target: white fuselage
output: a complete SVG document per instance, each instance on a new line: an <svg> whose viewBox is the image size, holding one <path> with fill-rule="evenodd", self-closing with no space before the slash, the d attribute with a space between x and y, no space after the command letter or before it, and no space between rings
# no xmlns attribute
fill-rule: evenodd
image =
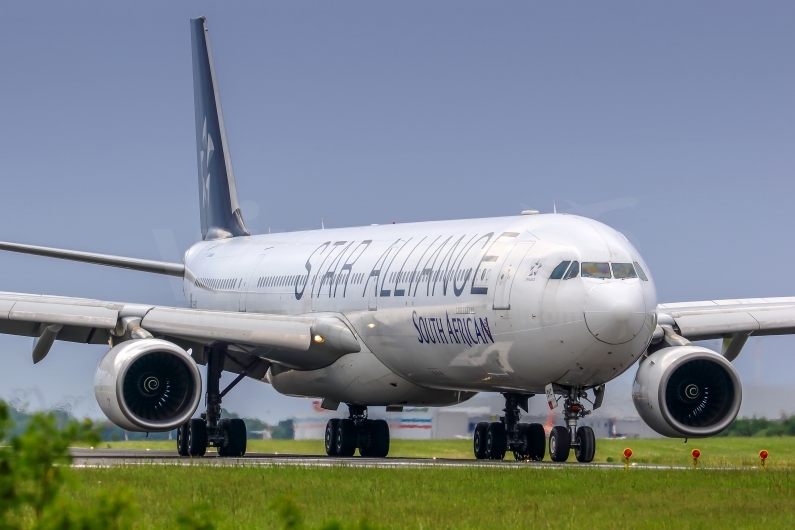
<svg viewBox="0 0 795 530"><path fill-rule="evenodd" d="M628 369L645 351L656 325L656 292L649 270L634 247L618 232L594 220L568 215L552 214L361 227L240 237L196 243L186 254L185 294L193 308L277 314L335 313L344 319L364 343L363 353L343 357L332 367L294 378L295 389L283 384L277 390L295 395L334 395L334 388L321 385L337 370L348 370L345 381L392 376L422 388L471 392L488 391L542 392L548 383L588 388L609 381ZM550 279L551 272L563 261L636 264L640 278L599 278L578 276L570 279ZM375 404L389 404L395 397L380 399L360 398ZM317 384L307 389L300 385L311 379Z"/></svg>

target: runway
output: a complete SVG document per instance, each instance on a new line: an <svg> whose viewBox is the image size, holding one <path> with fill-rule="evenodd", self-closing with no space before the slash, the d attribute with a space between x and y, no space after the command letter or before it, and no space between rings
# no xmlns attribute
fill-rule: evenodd
<svg viewBox="0 0 795 530"><path fill-rule="evenodd" d="M624 469L624 463L600 463L582 464L574 460L564 463L542 462L520 462L513 460L494 461L486 460L419 458L375 458L353 457L330 457L323 455L295 455L260 453L250 453L238 458L219 457L212 451L208 451L207 455L199 458L179 457L172 451L125 450L103 449L72 449L73 468L148 465L181 466L192 465L221 466L285 466L375 468L447 468L452 467L520 469L529 468L552 469L583 468ZM690 469L687 466L642 464L631 464L632 469Z"/></svg>

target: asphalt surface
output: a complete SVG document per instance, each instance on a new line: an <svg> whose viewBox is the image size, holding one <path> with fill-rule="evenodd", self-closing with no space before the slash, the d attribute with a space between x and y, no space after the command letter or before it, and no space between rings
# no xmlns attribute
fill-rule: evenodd
<svg viewBox="0 0 795 530"><path fill-rule="evenodd" d="M500 461L460 459L332 457L320 455L295 455L260 453L249 453L240 458L218 457L211 448L206 456L198 458L178 457L174 451L121 450L107 449L72 449L74 467L105 467L139 465L199 465L222 466L262 466L283 465L313 467L332 467L336 466L361 468L456 467L522 468L531 467L553 469L560 469L572 467L584 467L614 469L624 469L623 463L599 463L585 464L579 463L572 457L572 461L565 463L539 462L518 462L511 459ZM631 464L631 468L656 469L689 469L685 466Z"/></svg>

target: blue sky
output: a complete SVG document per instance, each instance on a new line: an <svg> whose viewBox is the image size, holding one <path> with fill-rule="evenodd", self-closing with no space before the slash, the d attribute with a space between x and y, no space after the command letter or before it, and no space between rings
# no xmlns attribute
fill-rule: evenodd
<svg viewBox="0 0 795 530"><path fill-rule="evenodd" d="M0 33L2 193L0 199L0 239L153 259L177 259L200 236L188 18L207 15L239 193L248 225L257 233L326 227L516 214L527 207L550 212L554 200L561 211L592 203L635 204L599 214L598 219L624 232L643 254L655 276L661 301L795 295L792 243L795 141L795 5L787 2L650 3L454 2L112 3L4 3L4 31ZM166 277L0 253L0 290L174 305L181 302ZM43 364L30 366L30 339L0 337L5 363L0 375L0 396L22 398L34 406L73 402L88 413L98 413L92 395L93 373L104 348L59 343ZM794 338L753 339L736 364L745 383L795 386ZM306 406L250 381L229 396L229 407L264 417L279 417Z"/></svg>

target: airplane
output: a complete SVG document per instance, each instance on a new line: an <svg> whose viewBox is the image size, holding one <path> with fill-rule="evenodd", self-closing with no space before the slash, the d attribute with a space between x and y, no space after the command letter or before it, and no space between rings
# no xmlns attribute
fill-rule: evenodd
<svg viewBox="0 0 795 530"><path fill-rule="evenodd" d="M190 20L192 48L201 241L188 248L180 264L3 242L3 250L180 277L188 307L169 307L18 293L0 293L0 333L34 337L32 361L44 360L55 340L110 345L95 374L95 396L103 412L115 424L129 431L154 432L177 430L177 454L199 458L212 446L220 456L243 456L247 450L246 427L241 419L221 419L222 398L246 377L263 381L284 395L317 398L326 410L347 404L349 417L329 420L324 434L327 455L383 458L389 454L390 436L386 421L368 418L368 407L442 407L464 402L480 392L501 392L506 403L500 420L476 425L472 448L477 459L503 460L509 450L517 460L538 461L548 454L553 461L593 461L596 444L592 428L577 423L601 405L606 384L637 364L632 399L641 418L657 432L668 437L695 438L714 436L727 428L738 414L743 393L733 364L749 337L795 333L795 297L658 304L653 275L640 254L621 233L595 220L575 215L527 211L511 216L251 235L240 210L205 17ZM551 409L561 406L566 424L554 426L547 436L543 425L520 422L530 397L544 394ZM691 344L692 340L723 339L721 353ZM203 392L199 366L206 367L206 410L195 417ZM219 388L223 370L238 375L228 387Z"/></svg>

